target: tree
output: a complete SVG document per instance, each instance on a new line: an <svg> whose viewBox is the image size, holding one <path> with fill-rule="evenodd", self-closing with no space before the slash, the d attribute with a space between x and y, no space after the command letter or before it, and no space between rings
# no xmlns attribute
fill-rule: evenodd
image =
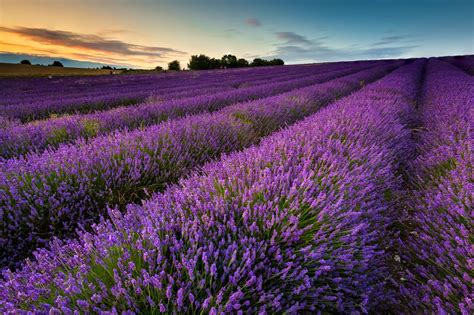
<svg viewBox="0 0 474 315"><path fill-rule="evenodd" d="M284 61L281 59L277 58L275 59L274 59L269 62L271 64L269 65L274 65L278 66L280 65L284 65Z"/></svg>
<svg viewBox="0 0 474 315"><path fill-rule="evenodd" d="M181 69L180 62L177 60L175 60L169 63L168 64L168 70L176 71L180 71Z"/></svg>
<svg viewBox="0 0 474 315"><path fill-rule="evenodd" d="M110 70L114 69L110 66L102 66L102 68L100 69Z"/></svg>
<svg viewBox="0 0 474 315"><path fill-rule="evenodd" d="M29 65L31 65L31 62L29 60L25 59L21 61L20 64Z"/></svg>
<svg viewBox="0 0 474 315"><path fill-rule="evenodd" d="M243 58L241 58L237 60L238 66L239 67L247 67L249 66L249 62L245 59Z"/></svg>
<svg viewBox="0 0 474 315"><path fill-rule="evenodd" d="M238 66L238 62L237 57L233 55L227 54L228 55L224 55L221 59L221 63L224 68L237 68Z"/></svg>
<svg viewBox="0 0 474 315"><path fill-rule="evenodd" d="M198 55L192 55L188 64L188 68L191 70L204 70L224 68L236 68L252 66L254 67L257 66L284 65L284 61L280 59L265 60L260 58L255 58L250 64L246 59L242 58L238 59L236 56L229 54L224 55L221 59L211 58L203 54Z"/></svg>
<svg viewBox="0 0 474 315"><path fill-rule="evenodd" d="M220 60L213 58L211 58L203 54L199 54L201 55L192 55L188 64L188 68L191 70L204 70L215 69L220 68Z"/></svg>
<svg viewBox="0 0 474 315"><path fill-rule="evenodd" d="M160 72L164 70L163 67L159 66L156 66L155 69L155 71L159 71Z"/></svg>
<svg viewBox="0 0 474 315"><path fill-rule="evenodd" d="M59 61L54 61L53 63L48 66L60 67L63 67L63 64Z"/></svg>
<svg viewBox="0 0 474 315"><path fill-rule="evenodd" d="M260 58L256 58L251 62L250 66L255 67L263 66L267 65L266 62L267 61Z"/></svg>
<svg viewBox="0 0 474 315"><path fill-rule="evenodd" d="M278 58L270 60L266 60L259 58L255 58L250 65L251 66L255 67L264 66L275 66L284 65L284 61L282 59L278 59Z"/></svg>
<svg viewBox="0 0 474 315"><path fill-rule="evenodd" d="M215 58L211 58L210 61L210 69L220 69L222 67L221 62L221 60Z"/></svg>

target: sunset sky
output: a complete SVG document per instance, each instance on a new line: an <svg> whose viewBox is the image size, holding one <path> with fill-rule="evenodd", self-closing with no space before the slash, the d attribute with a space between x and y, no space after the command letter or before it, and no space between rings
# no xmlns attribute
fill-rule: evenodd
<svg viewBox="0 0 474 315"><path fill-rule="evenodd" d="M152 68L178 58L184 66L191 55L203 53L216 58L229 53L251 60L256 57L285 59L286 63L300 63L343 60L474 54L474 0L375 1L325 0L301 1L208 1L96 0L0 0L0 62L17 62L26 55L39 63L43 57L64 58L88 62L142 68Z"/></svg>

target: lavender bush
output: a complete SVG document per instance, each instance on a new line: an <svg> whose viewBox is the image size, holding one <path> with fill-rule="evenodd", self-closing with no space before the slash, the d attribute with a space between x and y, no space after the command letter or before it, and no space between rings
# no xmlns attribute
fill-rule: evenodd
<svg viewBox="0 0 474 315"><path fill-rule="evenodd" d="M390 272L384 247L395 208L389 191L400 189L401 179L394 175L411 133L402 122L402 118L414 110L412 104L423 65L423 60L400 68L379 81L335 103L300 123L265 139L260 145L225 157L219 162L206 165L199 173L156 195L142 206L130 205L123 216L118 210L111 210L111 219L95 226L93 233L81 233L80 239L65 242L53 241L51 250L36 251L36 261L28 263L15 273L5 272L1 288L0 304L4 312L17 312L22 309L37 312L69 312L76 309L85 312L174 313L282 313L313 312L342 313L380 311L397 300L396 292L389 289Z"/></svg>
<svg viewBox="0 0 474 315"><path fill-rule="evenodd" d="M460 69L439 60L431 59L428 64L422 98L421 113L422 128L419 134L419 155L410 167L412 173L411 180L413 188L409 195L408 212L404 222L405 236L402 240L401 252L402 274L402 293L410 312L421 313L453 314L457 313L474 314L474 254L473 239L474 179L472 149L473 134L472 127L474 120L473 101L474 79Z"/></svg>
<svg viewBox="0 0 474 315"><path fill-rule="evenodd" d="M99 137L88 143L81 142L39 155L32 155L27 158L7 160L0 164L0 205L3 212L0 245L4 250L1 259L2 264L12 264L38 246L43 245L53 236L71 233L76 226L86 226L95 221L99 215L104 213L107 204L123 206L127 203L138 201L151 192L163 189L165 185L178 179L194 167L227 152L243 148L283 126L310 114L340 95L349 93L360 86L361 81L373 81L395 67L392 63L366 70L323 84L312 86L258 101L236 105L214 114L206 114L169 122L133 132L117 133L109 136Z"/></svg>
<svg viewBox="0 0 474 315"><path fill-rule="evenodd" d="M322 66L318 73L291 79L282 76L281 80L275 78L269 83L238 89L233 89L212 94L200 94L203 88L191 91L192 97L180 99L173 99L166 102L149 102L136 106L117 108L109 111L93 113L86 115L76 115L35 122L3 130L0 129L0 156L7 158L30 152L41 151L49 147L57 147L62 143L71 142L80 137L89 138L118 129L133 129L158 123L165 120L206 111L214 111L231 104L266 97L343 76L368 67L366 63L344 69L332 71L334 65Z"/></svg>
<svg viewBox="0 0 474 315"><path fill-rule="evenodd" d="M318 71L320 66L291 66L285 71L275 68L264 71L248 71L243 77L239 71L194 73L190 74L185 73L172 75L148 75L88 78L73 81L69 78L61 78L53 80L41 79L3 80L0 90L3 97L0 103L0 115L28 121L45 118L53 114L76 112L86 112L94 110L102 110L126 104L131 104L141 101L150 96L165 98L172 94L185 93L191 89L197 92L201 89L222 87L226 83L235 86L245 85L256 80L265 80L283 77L295 78L299 75L304 75L314 71ZM347 66L343 64L332 64L335 68Z"/></svg>

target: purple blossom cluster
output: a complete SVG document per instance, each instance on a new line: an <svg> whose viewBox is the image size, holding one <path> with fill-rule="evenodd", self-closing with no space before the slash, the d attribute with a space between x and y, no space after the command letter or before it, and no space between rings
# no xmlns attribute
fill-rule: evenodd
<svg viewBox="0 0 474 315"><path fill-rule="evenodd" d="M107 111L88 114L79 114L25 124L19 124L11 128L0 130L0 157L8 158L31 152L38 152L48 148L58 147L62 143L71 142L79 138L90 138L119 129L133 129L155 124L165 120L202 112L218 110L231 104L270 96L333 79L342 76L370 67L374 67L374 62L367 62L354 65L336 64L321 65L316 72L314 66L305 68L305 72L300 70L296 78L292 75L287 76L268 78L264 81L250 81L250 86L237 89L233 88L226 91L222 90L216 93L204 92L202 88L186 92L194 96L179 99L175 97L167 101L147 102L136 106L120 107Z"/></svg>
<svg viewBox="0 0 474 315"><path fill-rule="evenodd" d="M396 67L400 63L389 62L321 84L314 85L256 101L236 104L215 113L192 116L178 120L173 120L141 130L115 133L95 138L88 142L80 141L74 144L16 159L5 160L0 163L0 203L2 214L0 246L4 249L0 258L2 265L13 264L30 253L36 247L45 245L53 236L63 237L71 234L79 226L88 226L106 213L107 205L117 205L122 208L128 203L137 202L149 196L151 192L163 190L168 183L175 182L195 167L219 156L223 153L238 150L257 142L261 138L316 111L322 106L361 87L361 82L370 82L379 78Z"/></svg>
<svg viewBox="0 0 474 315"><path fill-rule="evenodd" d="M419 154L410 167L412 188L409 194L408 212L404 221L405 235L402 239L401 263L405 266L402 273L402 292L410 311L443 314L474 314L474 250L473 243L474 221L474 192L473 149L474 101L474 79L463 71L447 63L431 58L427 67L420 111L422 129L418 133Z"/></svg>
<svg viewBox="0 0 474 315"><path fill-rule="evenodd" d="M5 271L0 287L0 310L5 313L71 313L75 311L110 314L125 313L260 313L384 313L399 301L398 292L393 289L389 254L384 250L392 234L390 227L397 214L397 201L391 198L392 192L401 190L404 182L396 172L408 149L406 144L412 136L404 120L414 112L414 104L425 60L419 60L403 66L359 91L337 101L301 122L262 140L259 145L224 157L219 161L208 164L188 178L155 195L142 205L129 205L125 212L110 209L110 218L94 226L92 232L81 232L77 239L65 241L53 240L50 250L40 249L35 254L36 261L29 261L16 272ZM272 99L280 102L245 103L239 113L227 108L222 111L235 114L232 124L226 121L227 129L247 130L242 135L249 134L258 121L273 120L274 115L302 117L301 110L310 113L322 105L317 100L330 88L331 82ZM387 65L366 71L366 82L379 76ZM359 85L363 77L354 75L342 79ZM211 120L220 116L221 112L194 118ZM26 175L23 182L33 187L39 183ZM133 169L122 164L116 168L127 172ZM170 143L171 137L164 137L162 143Z"/></svg>
<svg viewBox="0 0 474 315"><path fill-rule="evenodd" d="M265 80L287 76L297 77L317 70L320 66L314 65L307 66L291 66L287 69L275 67L265 71L259 70L249 71L242 75L242 71L211 72L207 71L196 73L182 73L158 75L116 76L118 77L103 76L85 79L58 78L53 80L43 78L14 80L0 80L0 91L3 97L0 103L0 116L15 118L24 121L46 118L53 114L61 114L75 112L86 112L94 110L102 110L122 105L140 102L151 96L158 98L174 98L171 94L178 96L184 94L191 89L196 93L201 89L210 91L219 87L244 85L253 80ZM333 64L337 67L343 67L345 64Z"/></svg>

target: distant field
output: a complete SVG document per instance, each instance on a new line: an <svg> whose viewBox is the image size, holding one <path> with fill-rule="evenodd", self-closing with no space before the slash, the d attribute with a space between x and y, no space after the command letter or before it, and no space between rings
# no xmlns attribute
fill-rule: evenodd
<svg viewBox="0 0 474 315"><path fill-rule="evenodd" d="M473 290L472 210L474 206L472 166L472 114L474 56L362 61L198 71L132 71L133 75L61 76L55 74L100 74L105 70L11 66L30 76L35 68L55 77L0 78L0 269L10 266L13 270L0 273L0 314L72 313L183 314L310 314L314 313L341 314L393 313L420 314L474 314Z"/></svg>
<svg viewBox="0 0 474 315"><path fill-rule="evenodd" d="M68 67L55 67L35 65L9 64L10 63L0 63L0 77L33 76L46 76L51 75L58 76L81 75L97 75L110 74L111 70L101 69L76 68ZM116 73L120 73L120 70L112 70Z"/></svg>

